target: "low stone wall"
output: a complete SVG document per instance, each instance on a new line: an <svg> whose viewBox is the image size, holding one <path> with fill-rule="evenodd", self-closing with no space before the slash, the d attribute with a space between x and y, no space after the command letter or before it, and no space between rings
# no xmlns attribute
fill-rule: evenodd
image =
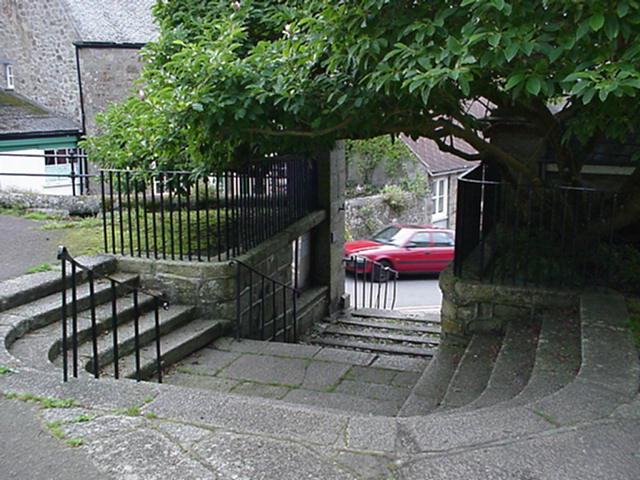
<svg viewBox="0 0 640 480"><path fill-rule="evenodd" d="M354 239L366 238L387 225L393 223L414 223L421 224L428 223L430 216L430 200L410 193L401 193L390 195L381 194L350 199L346 201L345 210L345 226L348 236Z"/></svg>
<svg viewBox="0 0 640 480"><path fill-rule="evenodd" d="M99 196L79 196L51 195L28 192L10 191L0 191L0 207L8 208L31 209L36 209L57 211L74 216L82 216L97 215L101 210L101 200Z"/></svg>
<svg viewBox="0 0 640 480"><path fill-rule="evenodd" d="M471 335L482 332L503 331L508 322L529 318L537 310L545 308L564 308L576 306L579 298L578 292L565 290L555 290L542 288L498 285L460 279L454 276L451 267L441 273L439 282L443 295L441 314L442 335L449 340L465 343Z"/></svg>
<svg viewBox="0 0 640 480"><path fill-rule="evenodd" d="M140 274L143 284L149 288L155 288L167 293L172 302L196 305L199 314L214 319L236 320L236 267L228 262L193 262L118 256L118 267L120 271ZM292 272L291 266L293 254L291 245L293 241L322 222L325 217L325 212L314 212L265 242L238 258L242 262L283 283L290 283ZM249 274L243 274L240 279L240 285L243 290L249 285ZM257 275L253 275L254 293L259 291ZM326 310L328 301L325 290L322 309ZM313 313L309 318L316 317L318 313Z"/></svg>

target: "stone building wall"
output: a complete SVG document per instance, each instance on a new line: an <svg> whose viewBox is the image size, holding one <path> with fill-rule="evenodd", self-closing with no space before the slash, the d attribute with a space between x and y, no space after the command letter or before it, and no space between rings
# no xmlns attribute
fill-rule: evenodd
<svg viewBox="0 0 640 480"><path fill-rule="evenodd" d="M140 58L140 50L136 48L93 48L81 47L79 51L80 69L82 81L82 92L85 121L85 127L87 135L96 134L96 124L95 119L97 114L104 111L113 103L121 101L130 95L135 81L139 78L142 66Z"/></svg>
<svg viewBox="0 0 640 480"><path fill-rule="evenodd" d="M394 223L421 224L428 223L431 217L432 202L429 195L423 196L407 193L403 193L395 198L382 194L346 200L345 211L345 220L348 239L360 239L368 237L385 226Z"/></svg>
<svg viewBox="0 0 640 480"><path fill-rule="evenodd" d="M74 42L76 33L70 20L58 0L0 0L0 47L7 58L13 62L15 92L24 96L55 112L81 123L81 115Z"/></svg>

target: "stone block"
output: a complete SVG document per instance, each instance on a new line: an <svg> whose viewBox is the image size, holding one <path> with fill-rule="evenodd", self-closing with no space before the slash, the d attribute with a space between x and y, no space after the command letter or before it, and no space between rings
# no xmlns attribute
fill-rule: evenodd
<svg viewBox="0 0 640 480"><path fill-rule="evenodd" d="M198 296L201 301L207 303L216 302L221 303L227 301L235 300L235 281L231 278L224 278L222 279L206 280L202 282L198 291Z"/></svg>
<svg viewBox="0 0 640 480"><path fill-rule="evenodd" d="M250 382L242 382L236 386L231 391L231 393L248 396L279 399L283 398L290 390L290 388L284 386L268 385Z"/></svg>
<svg viewBox="0 0 640 480"><path fill-rule="evenodd" d="M156 271L156 266L157 262L153 259L118 256L117 259L117 267L120 272L135 273L142 275L154 275Z"/></svg>
<svg viewBox="0 0 640 480"><path fill-rule="evenodd" d="M477 317L478 304L476 303L470 305L458 307L456 314L458 321L462 322L462 323L466 324L476 319Z"/></svg>
<svg viewBox="0 0 640 480"><path fill-rule="evenodd" d="M488 301L492 301L498 304L509 305L513 305L530 306L532 303L532 297L531 290L526 287L519 288L515 287L499 286L495 288L495 295L493 299L489 299Z"/></svg>
<svg viewBox="0 0 640 480"><path fill-rule="evenodd" d="M157 274L156 279L162 290L168 292L171 300L175 302L193 304L197 304L198 300L197 292L198 292L200 282L197 279L181 277L176 275L168 274Z"/></svg>
<svg viewBox="0 0 640 480"><path fill-rule="evenodd" d="M496 319L505 320L513 320L518 319L529 318L531 311L530 306L526 305L521 306L496 304L493 309L493 314L492 318Z"/></svg>
<svg viewBox="0 0 640 480"><path fill-rule="evenodd" d="M457 281L455 285L454 290L457 302L461 305L466 305L471 303L484 302L491 302L495 297L495 293L496 287L490 284L474 283L469 282Z"/></svg>
<svg viewBox="0 0 640 480"><path fill-rule="evenodd" d="M464 323L460 321L456 318L443 317L441 323L442 333L461 335L465 335L465 327Z"/></svg>

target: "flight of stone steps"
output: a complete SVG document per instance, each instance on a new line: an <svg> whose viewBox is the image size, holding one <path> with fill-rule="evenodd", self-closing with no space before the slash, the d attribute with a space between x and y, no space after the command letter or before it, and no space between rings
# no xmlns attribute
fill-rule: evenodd
<svg viewBox="0 0 640 480"><path fill-rule="evenodd" d="M20 278L3 284L16 287L7 289L0 300L0 315L11 320L14 326L13 334L8 340L9 353L26 364L41 369L62 368L61 293L62 284L60 272L53 271ZM106 280L97 280L95 286L97 349L101 376L114 377L115 349L118 350L118 372L120 378L136 378L134 312L133 295L127 287L138 287L141 281L137 275L117 273L115 260L107 257L81 259L86 265L121 282L124 286L118 288L116 305L117 321L117 342L114 346L113 321L110 282ZM226 333L229 327L228 322L197 318L194 306L173 304L166 311L160 308L159 319L161 357L163 368L176 362ZM80 271L77 275L78 352L78 374L94 374L92 332L89 289L85 274ZM140 350L141 379L149 379L157 375L154 299L140 292L138 308L139 315L138 342ZM67 358L70 366L68 374L72 375L72 354L70 350ZM68 346L72 345L71 332L68 332ZM67 292L67 298L71 300L71 288ZM40 288L29 288L29 283ZM71 313L67 321L71 324Z"/></svg>
<svg viewBox="0 0 640 480"><path fill-rule="evenodd" d="M318 324L306 338L304 342L316 345L335 347L349 350L397 355L405 355L427 358L433 357L440 342L440 335L439 314L409 314L390 311L370 309L361 309L352 311L341 316L337 320Z"/></svg>

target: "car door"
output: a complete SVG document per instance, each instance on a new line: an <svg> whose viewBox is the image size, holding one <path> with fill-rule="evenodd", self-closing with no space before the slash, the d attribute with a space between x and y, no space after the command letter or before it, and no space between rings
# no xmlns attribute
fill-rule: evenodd
<svg viewBox="0 0 640 480"><path fill-rule="evenodd" d="M453 261L455 244L452 232L448 231L444 231L440 232L434 231L431 235L432 242L429 248L430 254L429 256L431 261L430 267L432 272L438 272L444 269Z"/></svg>
<svg viewBox="0 0 640 480"><path fill-rule="evenodd" d="M431 271L430 266L432 262L430 248L431 240L431 236L429 232L419 231L413 234L405 246L405 253L402 260L403 266L403 270L409 272L420 272Z"/></svg>

